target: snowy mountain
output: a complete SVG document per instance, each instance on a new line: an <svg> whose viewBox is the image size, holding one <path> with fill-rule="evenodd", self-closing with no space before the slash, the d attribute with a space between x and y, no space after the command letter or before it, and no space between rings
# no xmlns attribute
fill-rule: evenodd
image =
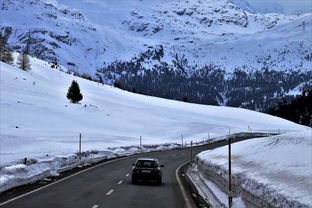
<svg viewBox="0 0 312 208"><path fill-rule="evenodd" d="M262 13L260 12L259 11L259 10L251 6L249 2L246 0L233 0L232 2L244 10L245 10L251 13Z"/></svg>
<svg viewBox="0 0 312 208"><path fill-rule="evenodd" d="M167 1L161 0L148 1L144 0L92 1L57 0L2 0L0 24L2 34L7 38L10 45L18 52L28 46L32 56L51 62L55 62L81 74L88 74L106 83L112 83L117 80L121 80L127 89L158 96L174 99L185 97L192 102L238 106L261 110L266 109L274 104L282 97L287 96L288 92L301 86L311 86L312 15L255 14L248 12L248 8L238 5L238 1L216 0L194 0L190 1L174 0ZM243 90L245 94L237 100L237 97Z"/></svg>
<svg viewBox="0 0 312 208"><path fill-rule="evenodd" d="M233 0L233 3L237 5L243 9L249 12L254 13L285 13L284 10L281 5L276 2L272 1L253 1L253 3L252 7L248 0Z"/></svg>

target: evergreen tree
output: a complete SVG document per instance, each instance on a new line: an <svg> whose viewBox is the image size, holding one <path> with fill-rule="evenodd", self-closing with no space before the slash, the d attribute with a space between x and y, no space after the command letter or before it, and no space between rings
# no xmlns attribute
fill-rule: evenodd
<svg viewBox="0 0 312 208"><path fill-rule="evenodd" d="M73 80L71 85L68 90L67 94L67 98L73 103L77 103L81 100L83 99L83 95L81 94L79 86L77 82L78 81Z"/></svg>
<svg viewBox="0 0 312 208"><path fill-rule="evenodd" d="M10 64L13 64L13 60L12 51L11 47L8 46L7 41L0 33L0 61Z"/></svg>
<svg viewBox="0 0 312 208"><path fill-rule="evenodd" d="M23 51L23 52L19 54L17 62L18 67L26 71L30 70L31 68L30 64L29 57L26 51Z"/></svg>
<svg viewBox="0 0 312 208"><path fill-rule="evenodd" d="M184 102L188 102L188 100L187 96L184 96L183 99Z"/></svg>
<svg viewBox="0 0 312 208"><path fill-rule="evenodd" d="M114 87L116 87L120 89L124 89L123 90L125 89L124 85L121 80L116 80L114 83Z"/></svg>
<svg viewBox="0 0 312 208"><path fill-rule="evenodd" d="M304 90L301 96L299 96L295 99L288 103L286 101L280 102L277 108L273 108L268 111L269 114L281 117L295 122L300 124L305 125L312 127L312 107L311 109L312 103L312 90Z"/></svg>

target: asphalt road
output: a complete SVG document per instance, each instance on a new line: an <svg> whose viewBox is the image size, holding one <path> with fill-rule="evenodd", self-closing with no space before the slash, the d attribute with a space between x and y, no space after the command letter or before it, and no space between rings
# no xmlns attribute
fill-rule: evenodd
<svg viewBox="0 0 312 208"><path fill-rule="evenodd" d="M143 207L154 208L163 208L181 208L186 207L185 202L176 178L176 169L182 164L190 160L190 149L181 149L177 150L173 150L149 153L128 157L118 159L97 165L97 166L80 173L76 174L71 177L43 188L39 190L5 204L0 208L41 208L45 207L50 208L124 208L132 207L139 208ZM132 165L138 157L154 157L159 159L160 164L164 164L163 173L163 182L160 186L150 183L143 183L135 185L131 184L131 177ZM225 141L217 143L193 148L193 155L205 150L214 148L228 144Z"/></svg>

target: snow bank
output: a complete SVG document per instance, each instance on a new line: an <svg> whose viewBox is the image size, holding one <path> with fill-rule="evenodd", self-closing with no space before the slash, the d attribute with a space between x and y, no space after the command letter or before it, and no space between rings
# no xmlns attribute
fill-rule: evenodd
<svg viewBox="0 0 312 208"><path fill-rule="evenodd" d="M106 159L146 152L155 151L159 151L169 149L174 149L180 147L175 144L169 144L167 145L154 145L150 147L145 147L141 148L133 146L129 147L123 147L115 148L104 151L100 151L84 152L80 155L79 154L75 154L53 157L48 156L40 158L27 158L23 160L24 164L18 163L10 166L0 167L0 193L9 189L15 187L22 185L33 183L40 180L50 180L46 177L54 176L58 176L62 172L78 167L82 167L90 164L99 162Z"/></svg>
<svg viewBox="0 0 312 208"><path fill-rule="evenodd" d="M194 164L188 169L187 170L187 175L190 179L197 189L199 194L203 197L210 206L214 208L226 208L228 205L228 195L221 190L218 186L211 181L207 179L208 178L204 176L206 175L197 169L198 165ZM246 206L242 200L241 197L235 197L237 198L233 198L233 201L232 208L246 208Z"/></svg>
<svg viewBox="0 0 312 208"><path fill-rule="evenodd" d="M312 182L312 176L311 172L312 168L312 133L309 129L305 131L285 134L274 136L254 139L232 144L232 167L234 191L236 195L242 195L243 199L254 197L253 201L259 201L259 203L265 203L274 207L312 207L312 196L311 192ZM227 183L228 155L228 147L227 146L203 152L197 155L197 164L200 171L201 171L225 191Z"/></svg>

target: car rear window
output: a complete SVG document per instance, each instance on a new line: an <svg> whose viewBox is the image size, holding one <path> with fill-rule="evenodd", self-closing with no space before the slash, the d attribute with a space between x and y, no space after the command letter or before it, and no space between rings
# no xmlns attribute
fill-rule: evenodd
<svg viewBox="0 0 312 208"><path fill-rule="evenodd" d="M138 162L137 160L136 167L149 167L153 168L154 167L158 167L158 166L157 162L153 161L143 160L139 160Z"/></svg>

